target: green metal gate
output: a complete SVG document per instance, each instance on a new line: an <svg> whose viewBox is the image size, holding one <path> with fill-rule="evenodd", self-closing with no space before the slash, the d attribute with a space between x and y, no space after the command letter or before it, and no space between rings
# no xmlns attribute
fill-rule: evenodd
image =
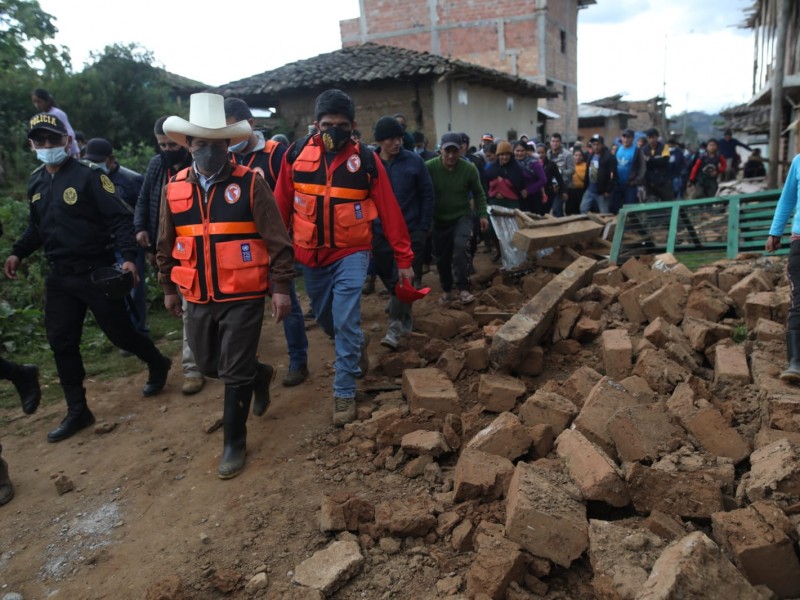
<svg viewBox="0 0 800 600"><path fill-rule="evenodd" d="M675 254L685 252L724 253L727 258L731 259L741 252L762 252L781 190L770 190L751 194L733 195L695 200L683 200L626 205L620 211L617 218L610 258L611 263L619 264L633 256L669 252ZM788 239L778 254L788 253ZM790 233L790 220L784 233L788 237Z"/></svg>

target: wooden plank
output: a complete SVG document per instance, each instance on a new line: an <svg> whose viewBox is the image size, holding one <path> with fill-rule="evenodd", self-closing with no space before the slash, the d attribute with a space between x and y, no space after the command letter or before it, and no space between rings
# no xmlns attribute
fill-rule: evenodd
<svg viewBox="0 0 800 600"><path fill-rule="evenodd" d="M521 250L526 252L530 257L537 250L544 248L572 245L596 239L602 234L604 226L587 220L564 223L555 223L547 227L532 229L522 229L514 233L512 243Z"/></svg>
<svg viewBox="0 0 800 600"><path fill-rule="evenodd" d="M540 221L533 221L530 225L526 225L524 229L544 227L551 227L554 225L562 224L577 221L584 221L589 220L588 215L571 215L573 216L561 217L553 217Z"/></svg>

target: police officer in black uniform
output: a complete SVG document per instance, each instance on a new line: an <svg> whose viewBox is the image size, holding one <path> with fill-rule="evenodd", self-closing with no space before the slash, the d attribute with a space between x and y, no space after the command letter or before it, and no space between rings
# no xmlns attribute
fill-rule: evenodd
<svg viewBox="0 0 800 600"><path fill-rule="evenodd" d="M131 272L134 282L138 278L134 262L136 253L131 210L116 196L114 184L96 165L69 157L67 150L73 142L61 120L47 113L39 113L30 118L28 139L42 165L33 172L29 181L30 214L27 229L12 247L12 253L4 263L4 274L11 279L16 279L20 261L42 246L51 268L46 280L45 327L67 404L67 414L59 426L48 434L48 442L58 442L93 424L95 419L87 404L83 383L85 372L79 347L86 310L91 310L99 326L115 345L134 354L148 364L149 376L142 394L151 396L159 392L165 385L171 361L161 354L150 339L134 330L127 316L123 299L108 297L103 290L92 283L92 271L115 265L115 249L123 256L122 272Z"/></svg>

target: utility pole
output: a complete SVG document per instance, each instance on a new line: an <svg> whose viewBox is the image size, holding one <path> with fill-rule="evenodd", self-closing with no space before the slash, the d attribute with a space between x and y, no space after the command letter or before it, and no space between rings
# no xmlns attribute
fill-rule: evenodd
<svg viewBox="0 0 800 600"><path fill-rule="evenodd" d="M788 17L792 0L779 0L779 8L777 16L777 28L775 48L775 57L772 74L771 86L769 166L767 184L769 189L778 188L779 156L780 150L783 106L786 39L789 25Z"/></svg>

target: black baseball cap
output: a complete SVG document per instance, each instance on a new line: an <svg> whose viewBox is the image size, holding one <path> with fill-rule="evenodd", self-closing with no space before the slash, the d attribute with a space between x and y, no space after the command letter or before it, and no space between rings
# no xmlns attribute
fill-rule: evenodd
<svg viewBox="0 0 800 600"><path fill-rule="evenodd" d="M60 119L48 113L38 113L29 120L29 127L28 138L33 137L36 132L44 131L58 134L63 136L68 134L66 127Z"/></svg>
<svg viewBox="0 0 800 600"><path fill-rule="evenodd" d="M624 130L622 134L623 137L629 137L634 138L635 134L634 130L629 128L629 129Z"/></svg>
<svg viewBox="0 0 800 600"><path fill-rule="evenodd" d="M86 148L85 158L90 161L98 163L101 162L105 162L106 159L113 154L113 148L111 144L108 140L101 138L93 138L88 141Z"/></svg>
<svg viewBox="0 0 800 600"><path fill-rule="evenodd" d="M462 134L453 132L448 132L450 133L445 133L442 137L440 145L441 150L444 150L449 147L455 147L460 150L462 143Z"/></svg>
<svg viewBox="0 0 800 600"><path fill-rule="evenodd" d="M594 134L590 139L591 143L596 141L602 143L604 143L604 139L602 135L598 134Z"/></svg>

